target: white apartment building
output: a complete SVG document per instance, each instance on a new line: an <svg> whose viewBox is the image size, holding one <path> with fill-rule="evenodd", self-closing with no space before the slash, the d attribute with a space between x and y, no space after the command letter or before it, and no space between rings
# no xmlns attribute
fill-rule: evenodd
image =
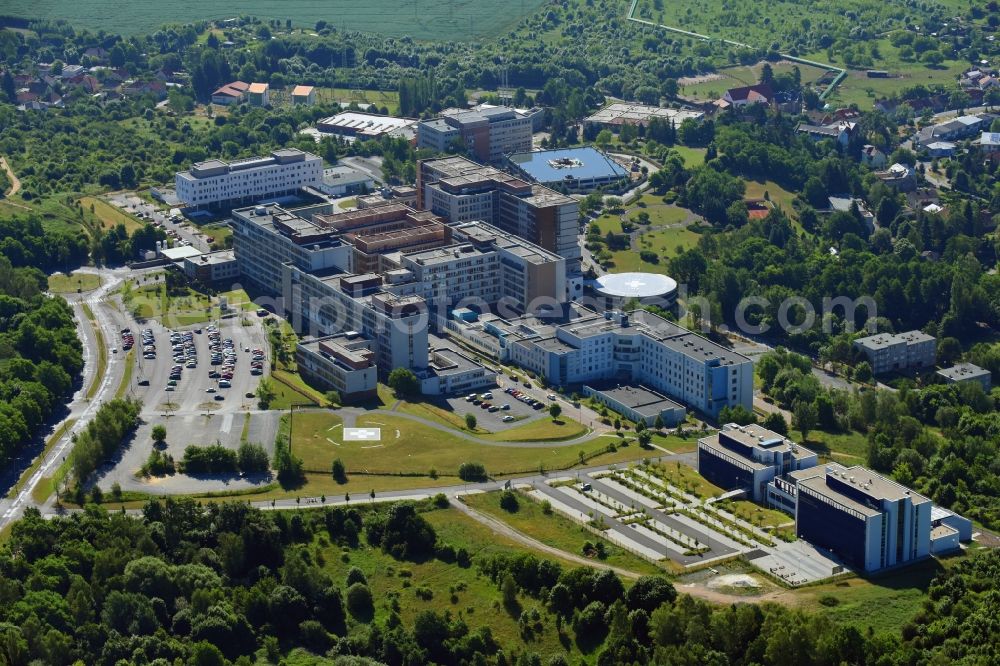
<svg viewBox="0 0 1000 666"><path fill-rule="evenodd" d="M176 196L189 207L204 208L252 204L268 198L295 194L300 188L320 186L323 180L323 162L321 157L296 149L282 149L271 152L271 156L252 158L230 162L210 160L194 164L188 171L178 172L175 177Z"/></svg>

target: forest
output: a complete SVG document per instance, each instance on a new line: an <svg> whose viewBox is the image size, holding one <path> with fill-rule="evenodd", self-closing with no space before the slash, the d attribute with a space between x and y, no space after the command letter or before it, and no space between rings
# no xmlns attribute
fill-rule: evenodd
<svg viewBox="0 0 1000 666"><path fill-rule="evenodd" d="M404 625L397 600L372 598L366 571L353 567L344 578L330 576L324 554L332 547L348 558L367 549L378 549L401 565L434 558L459 569L472 567L491 582L499 613L517 613L524 600L543 602L522 617L523 632L552 623L599 664L814 664L979 663L997 650L998 632L993 630L1000 558L995 551L982 552L943 572L934 580L926 606L896 634L874 634L774 604L714 606L679 593L667 579L654 575L626 582L610 571L568 567L524 553L475 557L442 541L426 518L429 512L446 510L446 502L266 513L238 503L200 505L190 500L151 501L137 518L89 506L85 512L46 521L33 509L15 527L0 554L0 652L11 666L42 660L49 664L177 664L206 665L276 663L295 654L295 663L412 665L438 663L553 665L569 663L563 653L545 655L496 642L486 617L462 619L451 612L420 611Z"/></svg>
<svg viewBox="0 0 1000 666"><path fill-rule="evenodd" d="M76 237L66 233L45 231L38 220L0 220L0 465L6 466L26 444L42 434L43 426L62 409L63 402L70 394L83 368L82 348L76 334L76 323L71 309L62 298L44 295L48 279L41 269L75 267L87 258L86 246Z"/></svg>

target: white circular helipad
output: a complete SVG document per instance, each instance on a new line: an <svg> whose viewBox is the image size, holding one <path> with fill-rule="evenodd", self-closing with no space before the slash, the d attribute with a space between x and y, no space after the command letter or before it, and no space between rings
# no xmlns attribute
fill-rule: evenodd
<svg viewBox="0 0 1000 666"><path fill-rule="evenodd" d="M608 274L594 279L594 289L605 296L630 299L661 298L673 295L677 289L677 282L668 276L658 274L637 272L626 272L628 273Z"/></svg>

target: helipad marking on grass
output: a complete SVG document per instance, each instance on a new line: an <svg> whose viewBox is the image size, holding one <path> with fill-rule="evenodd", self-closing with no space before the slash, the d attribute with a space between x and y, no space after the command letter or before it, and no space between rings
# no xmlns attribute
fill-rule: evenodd
<svg viewBox="0 0 1000 666"><path fill-rule="evenodd" d="M340 443L333 440L329 438L326 438L327 441L337 446L340 446Z"/></svg>
<svg viewBox="0 0 1000 666"><path fill-rule="evenodd" d="M398 439L401 437L401 431L397 429L395 432L395 436L397 440Z"/></svg>
<svg viewBox="0 0 1000 666"><path fill-rule="evenodd" d="M376 442L381 441L381 428L350 428L344 427L344 441Z"/></svg>
<svg viewBox="0 0 1000 666"><path fill-rule="evenodd" d="M337 428L338 428L342 427L343 424L335 424L335 425L330 428L329 428L327 432L329 432Z"/></svg>
<svg viewBox="0 0 1000 666"><path fill-rule="evenodd" d="M369 449L382 448L385 446L381 444L376 445L360 447L364 450L365 449Z"/></svg>

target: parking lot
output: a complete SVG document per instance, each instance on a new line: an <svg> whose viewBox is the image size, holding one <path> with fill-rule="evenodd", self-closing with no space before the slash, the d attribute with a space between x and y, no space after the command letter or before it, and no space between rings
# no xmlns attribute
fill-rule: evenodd
<svg viewBox="0 0 1000 666"><path fill-rule="evenodd" d="M180 494L249 488L269 482L270 478L244 478L236 476L221 479L217 477L192 477L181 474L162 477L141 478L136 475L147 459L154 446L151 435L153 425L162 424L167 428L167 440L162 450L171 455L179 463L187 446L220 444L234 450L240 446L245 429L247 442L260 444L272 455L280 416L278 412L230 413L208 415L193 413L157 418L147 418L123 450L121 456L112 467L104 469L98 483L106 491L116 482L125 490L174 494Z"/></svg>
<svg viewBox="0 0 1000 666"><path fill-rule="evenodd" d="M177 242L191 245L200 251L207 252L210 248L209 236L202 232L195 226L181 217L171 215L170 210L148 202L134 194L120 193L108 196L108 202L124 212L163 228Z"/></svg>
<svg viewBox="0 0 1000 666"><path fill-rule="evenodd" d="M152 320L140 327L130 327L135 341L136 367L129 393L143 399L147 410L162 413L224 413L254 409L256 405L255 393L261 377L267 374L268 364L264 334L259 325L245 326L236 317L207 324L172 331ZM155 346L155 358L146 358L143 331ZM261 351L259 374L253 374L253 350ZM221 375L230 362L232 376L227 379Z"/></svg>
<svg viewBox="0 0 1000 666"><path fill-rule="evenodd" d="M488 393L484 391L477 393L474 401L467 400L469 396L450 397L446 401L451 409L464 419L466 413L472 413L476 418L479 426L493 432L499 431L541 418L548 418L547 404L542 403L542 407L537 410L502 389L494 388L488 394L493 396L484 400L481 398ZM491 407L497 408L490 412Z"/></svg>

